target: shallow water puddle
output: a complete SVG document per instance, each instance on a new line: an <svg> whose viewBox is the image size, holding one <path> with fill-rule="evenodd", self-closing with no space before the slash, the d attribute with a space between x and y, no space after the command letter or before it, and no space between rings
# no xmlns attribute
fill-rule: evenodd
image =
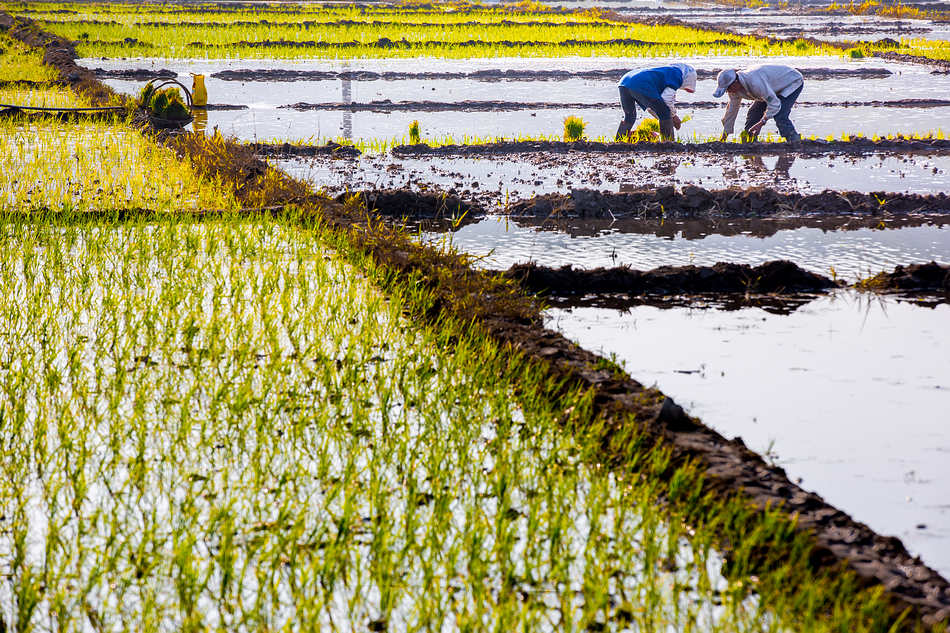
<svg viewBox="0 0 950 633"><path fill-rule="evenodd" d="M824 230L817 228L780 229L765 237L755 237L755 226L737 219L739 235L710 234L698 239L686 239L683 231L689 229L688 224L674 233L663 235L664 228L658 223L641 227L626 225L627 230L640 230L644 233L624 232L595 224L586 233L583 221L562 229L551 224L547 230L519 226L515 221L492 217L463 228L452 234L426 234L426 238L435 241L449 240L457 248L480 258L475 265L493 269L506 269L514 264L531 261L541 265L555 267L570 265L580 268L608 267L625 265L644 270L666 265L711 265L721 261L756 265L775 259L788 259L813 272L852 281L901 265L930 262L950 263L950 225L909 227L896 229ZM722 228L702 227L706 230L729 231L729 220L722 220ZM769 230L769 223L763 223L763 229Z"/></svg>
<svg viewBox="0 0 950 633"><path fill-rule="evenodd" d="M636 307L624 312L595 308L553 309L547 312L547 322L586 348L618 356L631 376L644 383L656 385L708 425L729 437L740 436L750 448L779 462L794 479L881 533L899 536L910 550L943 574L950 573L950 512L946 483L950 478L950 442L945 433L950 405L950 340L944 335L950 325L950 305L924 308L890 299L842 292L815 301L786 316L773 315L754 307L731 312L684 308Z"/></svg>

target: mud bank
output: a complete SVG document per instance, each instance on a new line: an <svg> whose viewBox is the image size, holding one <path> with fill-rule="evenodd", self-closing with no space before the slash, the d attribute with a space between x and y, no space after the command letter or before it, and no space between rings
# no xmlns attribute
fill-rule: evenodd
<svg viewBox="0 0 950 633"><path fill-rule="evenodd" d="M689 416L669 398L612 369L599 369L604 359L542 325L537 303L512 291L511 284L471 268L464 259L421 246L407 236L366 220L365 216L317 195L305 184L273 170L240 145L224 141L209 152L202 136L181 135L164 140L182 155L203 158L195 161L204 174L234 186L238 199L248 206L293 205L340 232L340 239L376 262L382 269L377 279L384 289L399 290L399 279L416 278L433 300L406 304L420 322L441 327L456 321L477 327L516 356L538 363L552 378L552 384L570 384L590 389L592 412L602 432L604 463L611 464L619 458L611 439L635 420L647 439L670 447L672 465L691 463L704 474L698 504L683 508L690 521L704 522L712 500L739 496L760 510L780 507L794 523L794 529L808 534L814 544L809 557L812 568L831 572L842 569L853 571L862 586L881 588L892 605L895 625L909 630L921 620L926 624L945 623L950 617L950 583L918 559L911 557L899 539L878 535L867 526L790 481L784 470L770 464L738 440L729 440ZM739 525L717 525L723 544L736 543L764 525L762 513L752 513ZM793 554L786 540L774 540L756 558L761 574L767 574L775 563ZM908 607L912 613L909 620L901 615ZM75 65L71 57L62 66Z"/></svg>
<svg viewBox="0 0 950 633"><path fill-rule="evenodd" d="M950 301L950 265L941 265L934 262L897 267L891 272L882 272L875 276L857 283L856 287L882 292L905 294L935 293L944 295L946 299Z"/></svg>
<svg viewBox="0 0 950 633"><path fill-rule="evenodd" d="M626 38L620 38L601 40L566 39L555 42L544 41L480 40L464 40L447 44L441 41L410 41L405 39L395 40L384 37L373 41L355 41L330 42L319 40L276 40L240 41L224 44L209 44L201 41L189 42L187 46L202 50L224 50L236 47L255 49L288 48L301 49L332 50L358 48L398 49L416 51L442 49L448 46L455 48L485 47L518 49L538 47L549 48L553 47L560 48L616 46L639 47L669 46L669 43ZM112 46L129 46L155 48L155 45L132 38L119 41L90 41L89 44ZM746 43L740 40L728 39L714 39L705 41L691 42L690 45L701 46L724 46L745 47Z"/></svg>
<svg viewBox="0 0 950 633"><path fill-rule="evenodd" d="M875 140L864 138L857 138L847 141L804 140L796 145L760 142L753 143L711 142L704 143L650 142L628 143L613 143L590 141L565 142L559 141L504 141L473 145L447 145L435 147L423 143L393 147L391 154L398 156L444 156L475 157L519 154L535 152L552 152L557 153L580 152L627 153L635 152L665 154L669 153L768 154L793 152L800 155L833 153L837 154L860 155L875 152L917 152L940 153L950 152L950 139L910 139L904 138Z"/></svg>
<svg viewBox="0 0 950 633"><path fill-rule="evenodd" d="M508 70L492 69L467 72L401 72L294 70L272 69L246 69L226 70L213 73L209 77L225 81L295 82L302 81L342 80L363 81L418 80L450 80L457 79L478 80L492 82L500 80L513 81L552 81L576 79L594 79L615 80L627 72L629 67L603 70ZM805 78L812 80L829 80L845 78L884 78L893 74L885 68L804 68L800 70ZM131 71L95 69L99 76L111 78L138 78L134 76L124 77L121 73L141 73L156 72L143 69ZM698 77L706 79L715 78L721 69L697 69Z"/></svg>
<svg viewBox="0 0 950 633"><path fill-rule="evenodd" d="M335 157L353 157L360 156L361 152L356 148L330 141L323 145L299 145L287 143L248 143L247 146L253 150L255 154L265 157L284 157L288 156L303 157L328 156Z"/></svg>
<svg viewBox="0 0 950 633"><path fill-rule="evenodd" d="M435 192L418 192L405 189L392 189L388 190L367 190L337 196L336 201L342 203L349 201L355 196L368 210L387 217L396 219L453 220L465 217L473 218L484 213L481 207L462 200L457 195Z"/></svg>
<svg viewBox="0 0 950 633"><path fill-rule="evenodd" d="M299 111L326 110L389 112L400 111L438 112L445 111L486 112L525 110L568 109L591 109L600 110L615 109L618 105L614 102L592 103L506 101L496 100L483 101L467 100L448 102L426 101L406 101L394 102L387 99L363 103L351 102L298 103L279 106L279 109L291 109ZM799 102L796 107L880 107L903 108L933 108L950 106L950 100L940 99L900 99L902 100L881 101ZM683 110L694 109L722 109L723 103L716 101L698 101L694 102L682 102L679 107Z"/></svg>
<svg viewBox="0 0 950 633"><path fill-rule="evenodd" d="M575 269L570 265L555 269L530 263L513 266L505 274L521 283L530 292L554 294L622 293L630 295L664 295L714 293L811 293L824 291L838 286L831 279L806 271L790 261L776 260L753 267L746 264L720 263L713 266L662 267L646 272L623 267L617 268Z"/></svg>
<svg viewBox="0 0 950 633"><path fill-rule="evenodd" d="M769 215L780 213L799 214L822 213L842 214L846 213L878 215L886 212L903 213L950 211L950 197L945 194L927 195L887 193L870 194L826 191L820 194L806 195L792 193L784 194L769 188L738 190L709 190L688 184L678 191L671 187L616 194L577 188L569 194L547 194L509 205L508 211L511 216L607 218L630 216L663 217L672 216L687 217L706 214Z"/></svg>
<svg viewBox="0 0 950 633"><path fill-rule="evenodd" d="M933 73L940 74L950 73L950 61L942 60L937 60L925 57L888 51L879 51L874 53L874 57L885 59L893 61L906 62L928 65L934 68Z"/></svg>

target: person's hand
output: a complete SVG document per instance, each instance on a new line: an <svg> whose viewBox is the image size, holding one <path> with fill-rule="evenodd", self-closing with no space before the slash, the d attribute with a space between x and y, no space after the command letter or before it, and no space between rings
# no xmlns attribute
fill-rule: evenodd
<svg viewBox="0 0 950 633"><path fill-rule="evenodd" d="M720 138L719 141L722 142L726 142L728 135L727 133L723 133Z"/></svg>
<svg viewBox="0 0 950 633"><path fill-rule="evenodd" d="M679 130L681 127L682 121L677 115L673 115L672 118L672 122L675 129Z"/></svg>
<svg viewBox="0 0 950 633"><path fill-rule="evenodd" d="M752 135L758 135L765 123L765 120L761 120L749 128L748 132Z"/></svg>

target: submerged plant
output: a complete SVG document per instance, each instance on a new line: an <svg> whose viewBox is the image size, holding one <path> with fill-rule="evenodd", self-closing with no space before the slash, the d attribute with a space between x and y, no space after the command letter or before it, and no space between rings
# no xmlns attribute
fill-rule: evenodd
<svg viewBox="0 0 950 633"><path fill-rule="evenodd" d="M564 118L564 141L577 141L583 138L584 130L586 126L586 122L580 117L572 115Z"/></svg>

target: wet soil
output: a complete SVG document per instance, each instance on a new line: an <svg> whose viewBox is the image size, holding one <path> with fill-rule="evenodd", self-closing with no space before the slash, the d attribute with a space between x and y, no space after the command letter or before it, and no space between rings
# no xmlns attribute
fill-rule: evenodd
<svg viewBox="0 0 950 633"><path fill-rule="evenodd" d="M485 156L519 154L535 152L596 152L617 153L640 152L667 154L673 153L766 154L789 151L804 155L829 153L855 155L886 151L940 153L950 151L950 139L911 139L903 138L874 140L866 138L857 138L847 141L804 140L793 146L765 142L747 143L716 142L698 143L656 142L624 143L610 143L591 141L562 142L558 141L504 141L473 145L448 145L433 147L423 143L397 146L390 151L397 156Z"/></svg>
<svg viewBox="0 0 950 633"><path fill-rule="evenodd" d="M363 103L351 102L298 103L278 106L279 109L291 109L299 111L318 110L368 111L379 112L410 111L430 112L451 111L478 112L490 112L520 110L580 109L608 110L617 108L616 102L602 103L535 102L490 100L465 100L449 102L425 101L405 101L395 102L388 99ZM806 101L797 103L795 107L879 107L902 108L930 108L950 106L950 100L942 99L901 99L888 101L877 100L871 101L815 102ZM683 105L693 109L720 109L724 106L718 101L693 101Z"/></svg>
<svg viewBox="0 0 950 633"><path fill-rule="evenodd" d="M886 212L899 213L950 211L950 196L944 193L929 195L886 193L870 194L828 191L811 195L778 192L770 188L757 188L742 190L708 190L698 186L687 185L677 192L672 186L626 193L607 193L586 189L575 189L569 194L547 194L509 205L508 211L511 216L551 217L615 218L627 216L646 217L688 217L708 215L747 215L764 216L781 213L794 214L824 213L841 214L848 213L878 215Z"/></svg>
<svg viewBox="0 0 950 633"><path fill-rule="evenodd" d="M341 157L353 157L361 155L361 151L351 146L342 145L333 141L330 141L323 145L312 145L306 144L302 145L285 143L249 143L248 145L257 155L265 157L283 157L287 156L306 157L322 156Z"/></svg>
<svg viewBox="0 0 950 633"><path fill-rule="evenodd" d="M883 536L790 481L784 470L768 463L739 440L729 440L688 415L673 400L619 372L598 368L603 358L576 345L561 334L543 327L537 302L514 293L510 284L500 283L494 275L472 269L464 258L426 248L380 223L367 223L364 216L314 194L307 184L272 171L247 148L225 141L212 153L204 153L196 165L204 174L234 185L239 201L254 201L248 206L291 204L313 213L392 274L378 279L384 288L410 275L418 278L433 299L427 306L408 304L421 323L443 324L446 318L476 325L514 355L531 359L551 375L554 384L578 385L590 389L592 411L602 423L604 459L612 464L611 435L635 419L647 438L671 447L671 466L690 462L704 474L700 500L741 495L759 509L780 508L796 518L795 527L812 535L815 546L808 558L815 569L836 570L843 566L855 573L861 585L884 588L899 626L910 630L918 619L927 624L950 621L950 583L909 553L898 538ZM196 155L205 144L196 142L191 135L158 136L183 155ZM752 525L718 526L723 543L740 541L760 516L754 513L749 520ZM789 553L785 544L779 541L758 559L763 573ZM68 74L75 66L74 53L47 61ZM685 508L691 521L702 522L708 508L703 503ZM20 28L11 29L13 19L0 13L0 27L16 37ZM897 620L905 607L914 612L910 619ZM100 84L99 90L108 95L108 89Z"/></svg>
<svg viewBox="0 0 950 633"><path fill-rule="evenodd" d="M831 279L806 271L790 261L772 261L754 267L744 264L721 263L711 266L662 267L648 271L639 271L624 267L617 268L575 269L570 265L555 269L530 263L513 266L505 273L532 292L555 294L624 293L630 295L674 295L708 293L811 293L824 291L837 286Z"/></svg>
<svg viewBox="0 0 950 633"><path fill-rule="evenodd" d="M566 70L490 69L466 72L336 71L269 69L244 69L226 70L212 73L210 77L226 81L292 82L301 81L346 80L360 81L429 80L445 80L462 79L494 82L499 80L512 81L553 81L575 79L593 79L616 80L627 72L630 68L614 68L616 69ZM892 71L882 68L862 68L849 69L843 68L804 68L800 70L805 78L812 80L826 80L846 78L884 78L892 75ZM120 73L153 72L144 69L128 71L105 71L97 68L96 73L103 77L125 78ZM696 70L699 78L714 79L721 69L700 69Z"/></svg>
<svg viewBox="0 0 950 633"><path fill-rule="evenodd" d="M237 47L256 49L281 48L300 48L324 50L334 50L354 48L369 48L414 50L423 51L433 49L441 49L447 46L462 48L475 47L516 48L520 49L536 47L551 48L598 47L609 46L648 47L669 45L668 43L627 38L619 38L600 40L590 40L568 39L556 41L508 40L465 40L448 43L431 40L422 41L396 40L384 37L373 41L350 41L334 42L307 40L275 40L239 41L226 44L210 44L198 41L188 43L189 47L205 50L230 49ZM724 46L745 47L746 43L737 39L722 38L689 43L698 46ZM132 38L126 38L120 41L89 41L96 45L140 46L154 48L154 45Z"/></svg>
<svg viewBox="0 0 950 633"><path fill-rule="evenodd" d="M938 293L944 295L950 301L950 266L931 263L896 267L893 272L884 272L858 283L856 286L882 292L891 292L904 294L913 293Z"/></svg>
<svg viewBox="0 0 950 633"><path fill-rule="evenodd" d="M891 52L879 52L874 53L875 57L894 61L915 63L928 65L934 68L934 74L941 74L950 73L950 61L944 60L936 60L920 56Z"/></svg>
<svg viewBox="0 0 950 633"><path fill-rule="evenodd" d="M405 219L457 219L472 213L472 217L483 212L481 208L464 201L457 196L440 192L417 192L404 189L370 190L338 195L337 202L344 203L350 200L354 195L364 204L365 208L380 215L400 220Z"/></svg>

